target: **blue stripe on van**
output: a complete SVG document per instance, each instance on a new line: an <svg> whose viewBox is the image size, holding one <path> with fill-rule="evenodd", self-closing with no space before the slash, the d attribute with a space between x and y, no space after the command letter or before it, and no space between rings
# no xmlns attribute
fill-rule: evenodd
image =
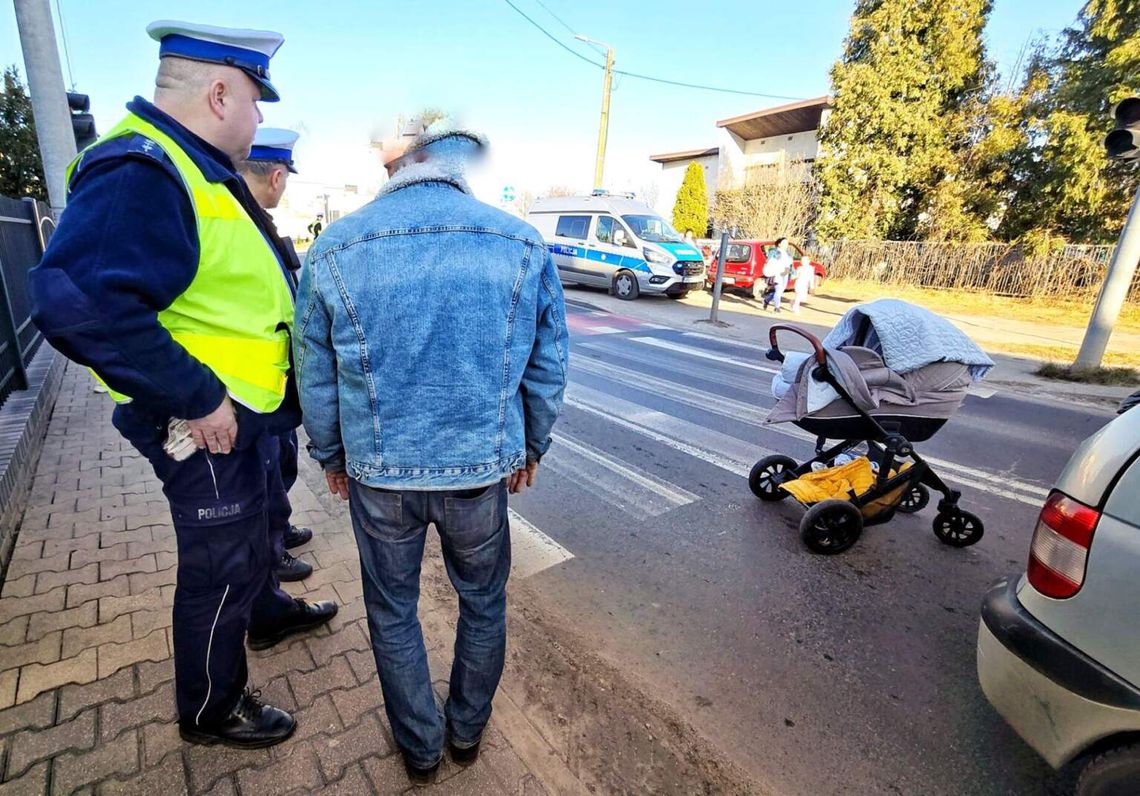
<svg viewBox="0 0 1140 796"><path fill-rule="evenodd" d="M631 270L651 273L651 269L644 259L624 256L566 244L552 244L548 246L550 253L591 261L602 262Z"/></svg>

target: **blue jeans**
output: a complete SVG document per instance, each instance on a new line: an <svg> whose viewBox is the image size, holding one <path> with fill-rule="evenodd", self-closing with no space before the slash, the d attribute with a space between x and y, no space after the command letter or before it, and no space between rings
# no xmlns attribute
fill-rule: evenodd
<svg viewBox="0 0 1140 796"><path fill-rule="evenodd" d="M434 523L440 535L446 571L459 597L459 619L445 715L455 742L463 747L479 740L491 713L491 703L503 671L506 640L506 584L510 569L510 543L506 481L476 490L427 492L378 490L350 481L350 511L360 555L364 594L371 640L388 717L398 746L415 766L428 767L440 759L444 741L444 723L435 702L421 628L417 614L422 559L428 523Z"/></svg>

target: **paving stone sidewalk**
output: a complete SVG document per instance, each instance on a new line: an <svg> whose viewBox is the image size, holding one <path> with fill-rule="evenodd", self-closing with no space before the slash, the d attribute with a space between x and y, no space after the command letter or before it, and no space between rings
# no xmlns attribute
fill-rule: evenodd
<svg viewBox="0 0 1140 796"><path fill-rule="evenodd" d="M54 412L0 600L0 794L148 794L401 793L409 787L387 725L367 635L357 553L344 507L317 492L320 475L303 460L302 477L292 492L295 523L313 528L314 540L296 553L316 569L305 582L289 585L293 594L336 599L342 610L329 627L250 656L251 682L270 703L294 711L299 725L295 738L271 750L243 751L183 744L176 731L170 625L176 568L175 539L166 503L147 463L110 426L111 401L93 392L86 372L70 364ZM585 790L512 699L500 691L479 762L465 770L446 762L433 792L515 794L572 793ZM445 692L456 607L435 589L425 589L420 611L438 692ZM437 553L425 565L425 578L440 568Z"/></svg>

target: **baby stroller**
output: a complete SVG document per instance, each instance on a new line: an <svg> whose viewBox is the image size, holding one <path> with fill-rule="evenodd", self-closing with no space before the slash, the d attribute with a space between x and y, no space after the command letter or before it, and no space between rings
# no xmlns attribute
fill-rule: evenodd
<svg viewBox="0 0 1140 796"><path fill-rule="evenodd" d="M977 543L985 533L981 519L958 506L960 492L950 489L913 447L933 437L962 404L972 382L983 378L994 362L952 324L922 308L889 298L851 309L823 342L802 328L789 325L771 326L769 359L784 363L772 386L778 400L766 423L790 422L817 437L814 458L800 464L786 455L771 455L755 463L748 480L751 490L761 501L780 501L792 495L783 485L843 461L865 446L873 476L867 489L809 503L797 499L807 510L800 524L801 539L815 553L838 554L855 544L866 526L887 522L898 512L917 513L929 503L932 489L941 494L932 528L939 541L962 548ZM780 332L798 335L811 344L812 354L783 353L778 346Z"/></svg>

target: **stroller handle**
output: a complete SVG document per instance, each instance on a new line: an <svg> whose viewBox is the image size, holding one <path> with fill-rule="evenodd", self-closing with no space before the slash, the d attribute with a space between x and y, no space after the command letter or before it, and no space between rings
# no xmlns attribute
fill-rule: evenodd
<svg viewBox="0 0 1140 796"><path fill-rule="evenodd" d="M812 345L816 362L820 365L826 365L827 359L822 343L817 337L801 328L794 326L782 324L777 324L770 327L769 332L769 339L771 347L767 354L768 359L775 361L783 362L785 358L784 354L780 351L778 343L778 333L782 331L790 332L804 338Z"/></svg>

